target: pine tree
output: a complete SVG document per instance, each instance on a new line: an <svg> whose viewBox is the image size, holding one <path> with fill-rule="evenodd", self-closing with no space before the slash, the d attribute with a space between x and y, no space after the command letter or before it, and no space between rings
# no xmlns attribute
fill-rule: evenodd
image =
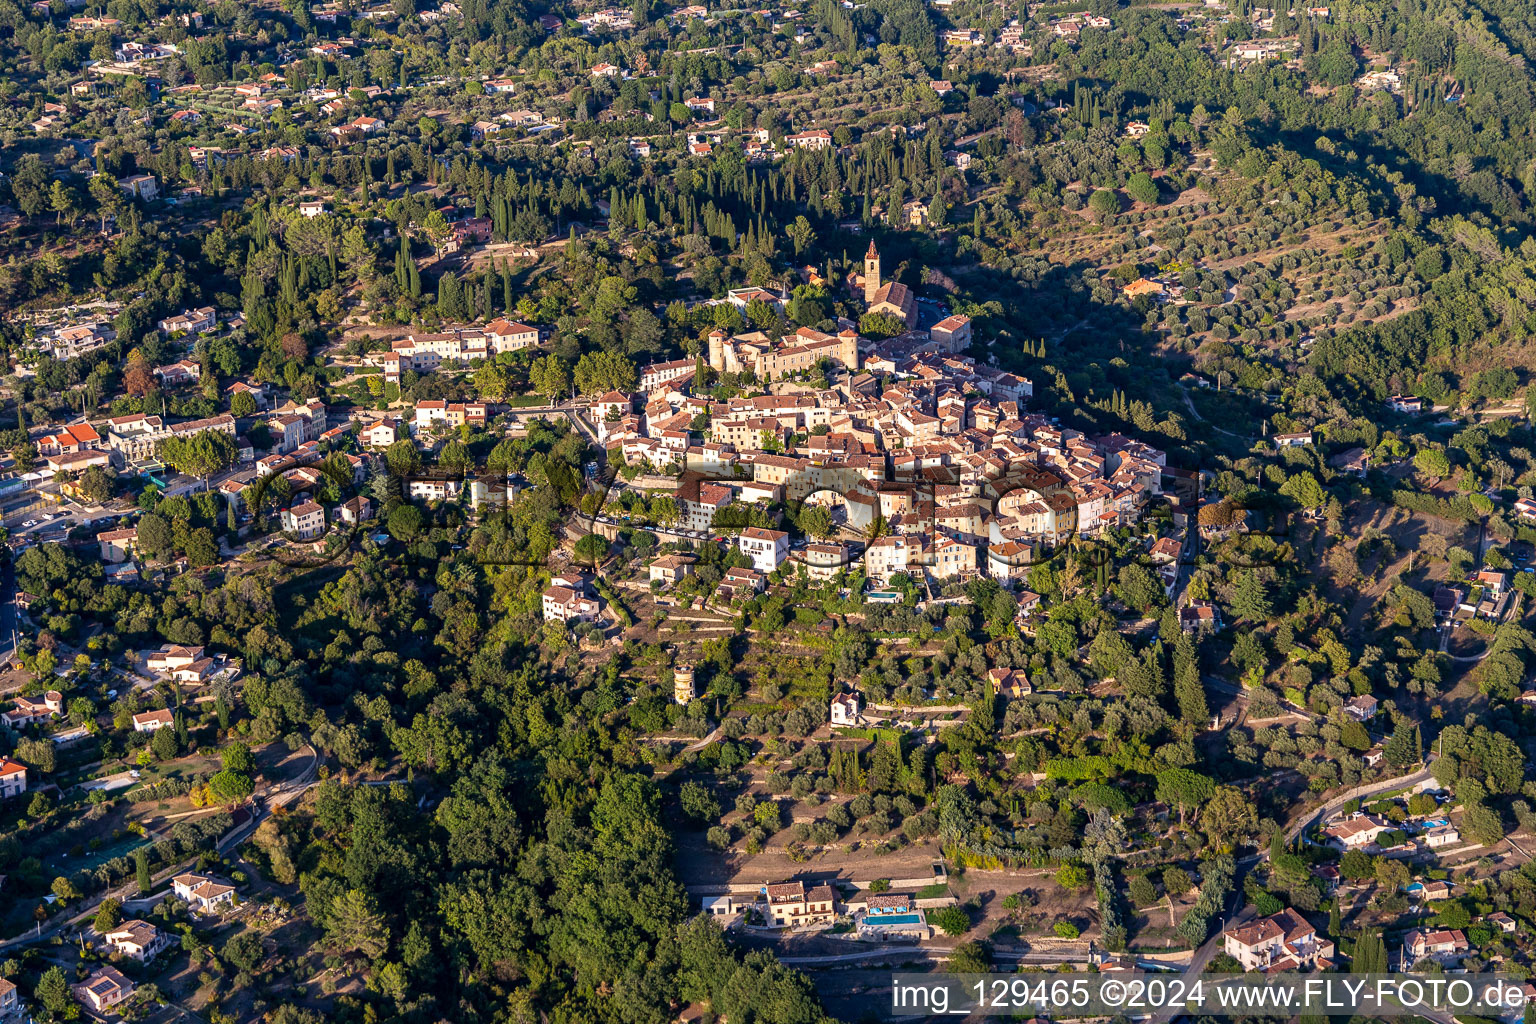
<svg viewBox="0 0 1536 1024"><path fill-rule="evenodd" d="M1395 768L1404 768L1415 764L1421 759L1422 753L1417 725L1400 718L1391 736L1384 745L1383 756L1387 764Z"/></svg>

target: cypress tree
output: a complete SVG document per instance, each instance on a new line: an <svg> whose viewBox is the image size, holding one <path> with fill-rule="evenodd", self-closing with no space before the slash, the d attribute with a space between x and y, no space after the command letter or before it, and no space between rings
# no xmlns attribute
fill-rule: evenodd
<svg viewBox="0 0 1536 1024"><path fill-rule="evenodd" d="M1199 726L1209 720L1210 714L1199 671L1198 653L1188 634L1181 632L1175 643L1174 660L1174 691L1181 718L1190 725Z"/></svg>

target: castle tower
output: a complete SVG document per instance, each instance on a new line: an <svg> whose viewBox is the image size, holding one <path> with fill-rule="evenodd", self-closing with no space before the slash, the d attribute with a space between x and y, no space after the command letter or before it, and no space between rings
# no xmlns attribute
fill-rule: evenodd
<svg viewBox="0 0 1536 1024"><path fill-rule="evenodd" d="M864 259L864 296L866 304L872 304L876 293L881 285L881 273L880 256L872 239Z"/></svg>
<svg viewBox="0 0 1536 1024"><path fill-rule="evenodd" d="M858 349L858 336L856 332L851 330L839 331L838 359L850 373L859 371L860 366L860 357Z"/></svg>
<svg viewBox="0 0 1536 1024"><path fill-rule="evenodd" d="M726 338L725 332L719 329L715 329L708 334L708 361L710 366L718 372L726 372L724 347Z"/></svg>

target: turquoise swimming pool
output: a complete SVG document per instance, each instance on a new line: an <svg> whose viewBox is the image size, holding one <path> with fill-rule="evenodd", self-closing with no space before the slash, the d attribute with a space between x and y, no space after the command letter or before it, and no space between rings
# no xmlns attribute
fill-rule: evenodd
<svg viewBox="0 0 1536 1024"><path fill-rule="evenodd" d="M865 920L866 925L905 925L922 923L922 916L918 914L905 914L903 915L868 915Z"/></svg>

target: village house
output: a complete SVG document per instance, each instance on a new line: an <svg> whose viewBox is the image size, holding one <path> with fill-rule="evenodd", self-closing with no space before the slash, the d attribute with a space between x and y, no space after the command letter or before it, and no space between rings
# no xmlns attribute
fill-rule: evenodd
<svg viewBox="0 0 1536 1024"><path fill-rule="evenodd" d="M106 452L83 450L71 453L62 453L46 456L45 463L51 473L79 473L94 466L107 467L111 462L111 456Z"/></svg>
<svg viewBox="0 0 1536 1024"><path fill-rule="evenodd" d="M193 310L186 310L174 316L163 319L157 325L160 332L168 336L178 333L198 334L216 327L218 322L216 309L212 306L206 306Z"/></svg>
<svg viewBox="0 0 1536 1024"><path fill-rule="evenodd" d="M987 675L993 696L999 696L1010 699L1026 696L1033 692L1032 685L1025 671L1021 669L1003 668L994 668L989 670Z"/></svg>
<svg viewBox="0 0 1536 1024"><path fill-rule="evenodd" d="M832 579L849 564L850 557L847 545L840 543L813 543L806 544L800 556L800 564L805 567L806 578L816 582L825 582Z"/></svg>
<svg viewBox="0 0 1536 1024"><path fill-rule="evenodd" d="M134 731L140 733L151 733L174 725L174 713L169 709L164 708L133 714L132 719Z"/></svg>
<svg viewBox="0 0 1536 1024"><path fill-rule="evenodd" d="M205 648L201 646L166 644L160 648L145 655L146 668L153 672L167 673L191 665L204 656Z"/></svg>
<svg viewBox="0 0 1536 1024"><path fill-rule="evenodd" d="M194 910L206 912L213 911L222 905L234 902L236 895L235 887L220 883L206 876L188 873L176 876L173 880L172 887L176 897L190 904Z"/></svg>
<svg viewBox="0 0 1536 1024"><path fill-rule="evenodd" d="M77 324L58 331L54 334L50 348L55 357L61 359L71 358L91 352L115 340L117 336L115 329L107 322L86 324Z"/></svg>
<svg viewBox="0 0 1536 1024"><path fill-rule="evenodd" d="M1328 461L1329 466L1344 473L1356 476L1364 476L1369 468L1370 464L1370 452L1363 447L1354 447L1333 456Z"/></svg>
<svg viewBox="0 0 1536 1024"><path fill-rule="evenodd" d="M451 402L429 400L418 402L415 412L415 427L418 432L433 429L456 429L464 425L483 426L487 418L487 406L480 402Z"/></svg>
<svg viewBox="0 0 1536 1024"><path fill-rule="evenodd" d="M97 1013L105 1013L129 999L135 991L134 984L113 966L99 966L90 973L85 980L72 986L71 990L75 997Z"/></svg>
<svg viewBox="0 0 1536 1024"><path fill-rule="evenodd" d="M1451 897L1451 887L1445 880L1432 879L1421 883L1416 882L1406 887L1405 891L1415 898L1424 902L1437 902L1446 900Z"/></svg>
<svg viewBox="0 0 1536 1024"><path fill-rule="evenodd" d="M832 138L830 133L822 129L818 129L785 136L785 143L792 148L814 150L830 149L832 145Z"/></svg>
<svg viewBox="0 0 1536 1024"><path fill-rule="evenodd" d="M738 537L738 549L752 561L754 568L763 573L771 573L788 559L789 537L788 532L749 527L741 531Z"/></svg>
<svg viewBox="0 0 1536 1024"><path fill-rule="evenodd" d="M136 919L125 921L102 934L102 939L112 952L140 962L146 962L152 959L170 944L169 937L147 921Z"/></svg>
<svg viewBox="0 0 1536 1024"><path fill-rule="evenodd" d="M865 551L864 566L867 577L883 585L888 584L893 575L907 572L916 559L922 537L903 535L888 535L879 538L869 544Z"/></svg>
<svg viewBox="0 0 1536 1024"><path fill-rule="evenodd" d="M762 890L768 923L773 927L790 928L830 922L835 918L836 895L830 885L822 884L807 890L803 881L766 885Z"/></svg>
<svg viewBox="0 0 1536 1024"><path fill-rule="evenodd" d="M1221 629L1221 623L1219 611L1213 603L1204 601L1192 601L1180 610L1179 615L1181 627L1188 632L1205 632Z"/></svg>
<svg viewBox="0 0 1536 1024"><path fill-rule="evenodd" d="M281 511L280 517L283 531L294 535L300 539L308 540L321 535L325 531L326 517L324 507L313 501L305 501Z"/></svg>
<svg viewBox="0 0 1536 1024"><path fill-rule="evenodd" d="M203 366L195 361L187 359L178 362L157 367L153 371L154 375L160 380L162 387L173 388L193 382L201 379Z"/></svg>
<svg viewBox="0 0 1536 1024"><path fill-rule="evenodd" d="M204 647L167 644L156 650L145 654L145 666L148 670L169 678L174 682L196 685L205 684L220 676L232 676L238 672L239 663L223 654L209 655Z"/></svg>
<svg viewBox="0 0 1536 1024"><path fill-rule="evenodd" d="M726 599L730 600L763 592L766 587L766 578L764 574L753 568L732 568L726 572L717 588L717 593Z"/></svg>
<svg viewBox="0 0 1536 1024"><path fill-rule="evenodd" d="M374 509L373 502L367 497L359 495L350 499L339 506L338 515L340 521L350 526L356 526L372 517Z"/></svg>
<svg viewBox="0 0 1536 1024"><path fill-rule="evenodd" d="M1448 823L1427 829L1418 836L1419 842L1427 849L1439 849L1445 847L1457 845L1462 841L1459 831L1454 825Z"/></svg>
<svg viewBox="0 0 1536 1024"><path fill-rule="evenodd" d="M274 449L279 452L291 452L307 442L318 440L329 428L328 412L322 400L317 398L311 398L302 403L290 400L273 410L267 421L268 428L274 439ZM233 433L233 423L231 419L229 429Z"/></svg>
<svg viewBox="0 0 1536 1024"><path fill-rule="evenodd" d="M560 585L552 585L544 591L542 596L543 616L546 621L557 621L569 624L573 622L592 622L597 620L600 610L599 602L568 586Z"/></svg>
<svg viewBox="0 0 1536 1024"><path fill-rule="evenodd" d="M851 691L838 694L832 698L830 706L830 723L835 726L855 726L860 724L863 705L863 697L856 691Z"/></svg>
<svg viewBox="0 0 1536 1024"><path fill-rule="evenodd" d="M1373 815L1362 813L1357 813L1325 829L1324 834L1341 849L1365 849L1374 845L1381 834L1392 829L1391 824Z"/></svg>
<svg viewBox="0 0 1536 1024"><path fill-rule="evenodd" d="M1378 710L1378 701L1374 696L1368 694L1353 696L1343 703L1343 709L1348 716L1360 722L1364 722L1375 716Z"/></svg>
<svg viewBox="0 0 1536 1024"><path fill-rule="evenodd" d="M102 445L102 440L96 429L86 422L82 421L68 425L38 439L37 443L38 453L45 457L63 454L73 454L86 450L99 449Z"/></svg>
<svg viewBox="0 0 1536 1024"><path fill-rule="evenodd" d="M1293 909L1288 908L1274 915L1227 929L1223 933L1223 952L1239 961L1245 971L1261 970L1266 972L1295 971L1304 968L1324 969L1331 966L1335 951L1334 943L1322 935Z"/></svg>
<svg viewBox="0 0 1536 1024"><path fill-rule="evenodd" d="M9 799L25 793L27 789L27 770L25 766L6 757L0 757L0 799Z"/></svg>
<svg viewBox="0 0 1536 1024"><path fill-rule="evenodd" d="M126 561L134 555L137 545L137 527L102 532L97 536L102 562L119 563Z"/></svg>
<svg viewBox="0 0 1536 1024"><path fill-rule="evenodd" d="M157 181L153 176L140 174L127 177L117 180L118 187L131 199L140 199L147 202L155 200L158 196Z"/></svg>
<svg viewBox="0 0 1536 1024"><path fill-rule="evenodd" d="M409 479L406 489L406 495L409 499L435 502L456 500L462 494L464 479L458 475L447 473L428 473L414 475Z"/></svg>
<svg viewBox="0 0 1536 1024"><path fill-rule="evenodd" d="M63 713L63 694L55 690L49 690L40 698L19 695L14 698L15 707L0 716L6 725L14 729L49 720Z"/></svg>
<svg viewBox="0 0 1536 1024"><path fill-rule="evenodd" d="M692 557L678 554L670 554L655 559L649 566L650 583L659 583L667 587L672 586L684 579L690 572L694 561Z"/></svg>
<svg viewBox="0 0 1536 1024"><path fill-rule="evenodd" d="M1507 573L1501 571L1484 569L1478 572L1475 578L1475 582L1484 588L1486 596L1496 600L1503 596L1509 577Z"/></svg>
<svg viewBox="0 0 1536 1024"><path fill-rule="evenodd" d="M1472 949L1464 933L1459 929L1439 929L1435 930L1413 929L1404 936L1400 949L1399 970L1407 970L1422 960L1431 960L1444 964L1456 963Z"/></svg>

